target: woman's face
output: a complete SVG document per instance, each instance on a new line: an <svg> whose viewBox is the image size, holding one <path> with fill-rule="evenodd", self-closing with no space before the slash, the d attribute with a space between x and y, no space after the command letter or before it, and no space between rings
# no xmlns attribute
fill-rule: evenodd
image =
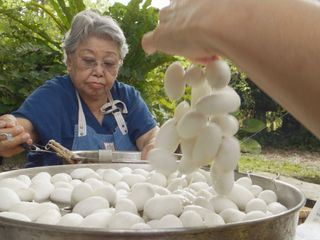
<svg viewBox="0 0 320 240"><path fill-rule="evenodd" d="M67 64L67 68L75 87L83 98L94 100L98 99L105 98L106 94L105 89L110 89L113 85L118 73L121 62L120 56L117 44L111 40L93 36L82 42L78 46L76 51L68 56Z"/></svg>

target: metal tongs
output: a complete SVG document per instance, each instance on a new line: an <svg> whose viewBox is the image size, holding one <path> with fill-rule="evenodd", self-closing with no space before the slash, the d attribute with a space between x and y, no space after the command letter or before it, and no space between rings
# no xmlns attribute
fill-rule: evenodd
<svg viewBox="0 0 320 240"><path fill-rule="evenodd" d="M21 145L24 149L30 152L43 153L50 153L55 154L62 159L67 163L71 164L82 163L95 163L118 162L124 162L141 161L141 152L127 151L128 152L122 151L101 150L91 151L72 151L66 148L59 143L54 140L51 140L44 146L36 144L29 145L25 143Z"/></svg>

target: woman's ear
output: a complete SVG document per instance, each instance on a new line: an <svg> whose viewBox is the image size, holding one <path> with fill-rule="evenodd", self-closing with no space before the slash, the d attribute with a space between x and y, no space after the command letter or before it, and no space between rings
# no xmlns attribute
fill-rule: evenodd
<svg viewBox="0 0 320 240"><path fill-rule="evenodd" d="M72 67L72 60L70 55L68 53L66 61L67 70L70 74Z"/></svg>

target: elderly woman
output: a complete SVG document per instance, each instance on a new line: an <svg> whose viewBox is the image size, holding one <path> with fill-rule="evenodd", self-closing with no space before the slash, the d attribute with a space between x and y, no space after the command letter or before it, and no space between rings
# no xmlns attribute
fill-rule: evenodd
<svg viewBox="0 0 320 240"><path fill-rule="evenodd" d="M74 17L70 31L66 34L63 44L68 75L55 78L46 82L29 96L18 110L9 115L0 116L0 132L4 135L0 137L0 156L11 156L22 151L21 143L36 143L44 145L50 140L54 139L68 149L77 150L90 150L105 149L129 151L140 150L144 159L148 151L152 147L154 138L158 129L156 123L139 93L133 87L116 81L119 70L128 51L125 37L121 29L112 18L100 15L92 10L85 10ZM27 167L46 165L60 164L62 162L53 154L33 154L29 153ZM4 138L12 135L12 139Z"/></svg>

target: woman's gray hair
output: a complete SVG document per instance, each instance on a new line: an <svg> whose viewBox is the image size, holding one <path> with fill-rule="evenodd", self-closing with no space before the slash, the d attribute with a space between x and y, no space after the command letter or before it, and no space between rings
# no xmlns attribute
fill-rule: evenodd
<svg viewBox="0 0 320 240"><path fill-rule="evenodd" d="M71 54L75 52L80 42L85 40L92 36L98 36L111 38L118 45L121 59L123 60L128 52L128 46L126 42L126 39L122 30L114 19L108 16L103 16L96 12L92 10L85 10L78 13L73 19L72 24L70 30L66 34L62 44L62 48L64 52L64 61L66 64L68 54Z"/></svg>

